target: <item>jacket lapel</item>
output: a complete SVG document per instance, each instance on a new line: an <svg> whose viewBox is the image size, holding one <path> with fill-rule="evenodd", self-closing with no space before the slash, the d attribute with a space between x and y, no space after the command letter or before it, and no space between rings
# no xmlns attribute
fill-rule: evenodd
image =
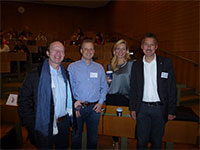
<svg viewBox="0 0 200 150"><path fill-rule="evenodd" d="M157 65L157 83L158 95L159 93L159 92L161 80L160 81L161 77L160 78L162 70L163 64L163 63L160 57L158 56L156 57L157 61L156 59Z"/></svg>
<svg viewBox="0 0 200 150"><path fill-rule="evenodd" d="M139 65L139 69L138 67L139 71L139 73L140 79L139 77L140 81L139 83L142 83L140 84L141 88L140 87L141 91L141 96L143 96L144 84L144 64L142 58Z"/></svg>

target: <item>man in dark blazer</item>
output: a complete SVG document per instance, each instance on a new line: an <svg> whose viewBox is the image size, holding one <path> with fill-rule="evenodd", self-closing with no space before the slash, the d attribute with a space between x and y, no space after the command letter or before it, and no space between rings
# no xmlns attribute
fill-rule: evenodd
<svg viewBox="0 0 200 150"><path fill-rule="evenodd" d="M158 41L156 36L151 33L147 33L142 40L141 47L144 54L143 59L138 60L134 63L132 67L131 80L131 89L130 94L131 92L129 111L130 109L132 119L136 120L136 134L138 141L137 145L138 149L147 149L148 142L151 142L151 149L161 149L162 139L164 132L165 128L165 124L167 120L173 120L176 116L175 117L176 109L176 100L177 102L176 93L176 84L175 77L173 69L173 65L170 59L163 57L157 56L155 53L158 47Z"/></svg>
<svg viewBox="0 0 200 150"><path fill-rule="evenodd" d="M27 128L28 132L28 137L32 144L36 145L37 149L53 149L55 146L55 149L68 149L69 145L69 135L70 123L72 116L73 104L71 91L69 81L67 77L67 74L64 68L61 64L64 58L65 54L65 49L62 43L57 41L51 43L46 53L49 58L45 60L43 64L37 68L28 73L24 81L20 90L18 101L19 108L19 114L23 125Z"/></svg>

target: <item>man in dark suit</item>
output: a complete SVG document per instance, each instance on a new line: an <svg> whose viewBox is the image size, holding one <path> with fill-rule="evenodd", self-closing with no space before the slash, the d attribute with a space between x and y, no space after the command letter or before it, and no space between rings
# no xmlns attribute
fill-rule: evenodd
<svg viewBox="0 0 200 150"><path fill-rule="evenodd" d="M144 54L143 59L138 60L134 63L132 67L131 80L131 89L130 93L131 93L129 109L130 110L132 119L136 120L136 134L138 141L138 149L147 149L148 142L151 142L151 149L161 149L162 139L164 132L165 128L165 124L167 120L173 120L176 116L175 117L176 109L176 84L175 77L171 60L167 58L158 56L155 53L158 47L158 41L156 36L151 33L147 33L142 40L141 47Z"/></svg>
<svg viewBox="0 0 200 150"><path fill-rule="evenodd" d="M37 68L28 73L23 83L19 94L18 103L19 114L23 125L27 128L28 132L28 137L32 144L36 145L38 149L53 149L55 146L55 149L68 149L69 145L69 137L70 122L72 115L73 106L72 101L72 96L68 78L65 70L61 63L63 61L65 54L65 49L62 43L57 41L51 43L47 52L46 53L49 58L45 60L43 64Z"/></svg>

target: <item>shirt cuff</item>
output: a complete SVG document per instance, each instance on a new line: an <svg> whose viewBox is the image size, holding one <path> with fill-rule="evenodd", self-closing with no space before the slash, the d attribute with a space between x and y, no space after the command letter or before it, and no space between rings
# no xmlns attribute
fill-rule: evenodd
<svg viewBox="0 0 200 150"><path fill-rule="evenodd" d="M103 105L104 101L105 100L99 100L98 104L99 103Z"/></svg>

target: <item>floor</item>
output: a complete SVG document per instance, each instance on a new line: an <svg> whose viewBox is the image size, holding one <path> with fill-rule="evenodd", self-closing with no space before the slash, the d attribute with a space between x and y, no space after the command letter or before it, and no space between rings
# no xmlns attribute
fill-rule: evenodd
<svg viewBox="0 0 200 150"><path fill-rule="evenodd" d="M112 137L111 136L107 136L99 135L98 138L98 148L99 150L103 149L106 150L111 149L109 150L114 149L115 149L113 145ZM200 148L200 146L198 145L183 144L179 144L175 143L174 145L174 149L187 150L199 150ZM33 149L33 150L37 148L31 144L27 139L27 132L25 128L22 129L23 135L23 145L21 149ZM131 150L136 149L136 140L134 139L128 139L128 143L127 148ZM165 146L166 146L164 142L162 145L162 149L166 149Z"/></svg>

